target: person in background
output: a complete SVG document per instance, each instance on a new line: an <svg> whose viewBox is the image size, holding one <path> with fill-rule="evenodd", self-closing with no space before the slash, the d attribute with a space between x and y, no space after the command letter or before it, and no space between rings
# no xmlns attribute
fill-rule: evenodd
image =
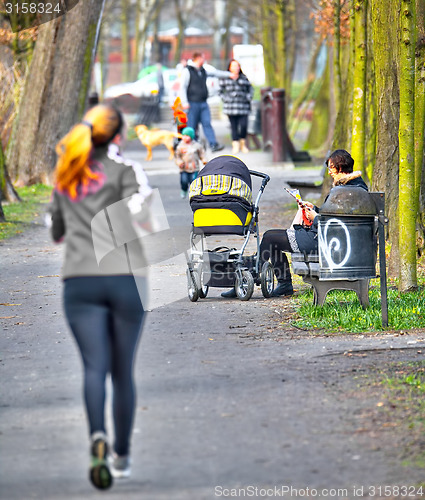
<svg viewBox="0 0 425 500"><path fill-rule="evenodd" d="M176 65L176 69L178 73L178 77L180 77L183 70L187 65L187 61L188 62L186 58L182 57L180 60L180 62Z"/></svg>
<svg viewBox="0 0 425 500"><path fill-rule="evenodd" d="M228 116L231 128L232 142L232 153L236 154L240 152L245 153L249 152L246 145L246 141L248 122L248 118L251 108L251 103L253 95L253 89L248 79L242 71L238 61L233 59L229 62L228 69L237 78L233 79L220 79L220 88L219 93L223 102L223 113Z"/></svg>
<svg viewBox="0 0 425 500"><path fill-rule="evenodd" d="M159 105L161 104L164 94L165 87L164 86L164 77L163 75L162 66L160 62L159 61L156 65L157 71L156 69L156 73L158 88L158 101Z"/></svg>
<svg viewBox="0 0 425 500"><path fill-rule="evenodd" d="M237 79L236 75L231 73L217 70L207 72L203 65L205 61L204 55L199 52L194 52L192 59L192 64L188 64L182 71L180 97L183 105L183 109L187 109L188 121L188 126L192 128L196 131L200 122L202 124L203 130L212 152L217 152L222 150L225 146L217 142L214 130L211 124L211 116L210 109L207 102L208 95L207 80L207 76L212 76L220 78L230 78Z"/></svg>
<svg viewBox="0 0 425 500"><path fill-rule="evenodd" d="M133 372L134 359L144 319L144 313L135 276L132 270L146 267L143 251L133 226L134 219L148 201L152 191L140 165L127 163L113 147L108 151L109 145L120 135L123 124L121 113L111 106L97 105L90 109L84 116L57 145L56 181L50 210L52 238L57 242L64 240L66 248L62 273L64 282L64 307L66 318L81 355L84 373L84 398L89 427L91 461L89 475L92 484L101 490L112 486L113 477L128 477L130 473L130 445L136 400ZM105 424L106 378L109 372L112 380L112 410L114 429L114 443L110 445ZM113 230L113 215L119 222L119 236L129 243L118 245ZM99 216L103 223L97 226L93 223Z"/></svg>
<svg viewBox="0 0 425 500"><path fill-rule="evenodd" d="M175 160L180 170L181 198L186 198L189 187L191 183L197 176L202 166L206 164L205 151L201 144L195 140L195 133L194 129L190 127L187 127L182 130L182 138L177 147L175 153Z"/></svg>

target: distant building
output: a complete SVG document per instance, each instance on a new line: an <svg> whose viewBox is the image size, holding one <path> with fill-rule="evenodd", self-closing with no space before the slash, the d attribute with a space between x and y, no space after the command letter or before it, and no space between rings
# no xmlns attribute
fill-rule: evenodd
<svg viewBox="0 0 425 500"><path fill-rule="evenodd" d="M185 30L185 34L181 58L190 59L195 51L204 52L207 62L221 69L226 69L223 67L228 61L224 61L225 55L223 49L218 61L213 59L213 52L214 32L210 29L206 31L199 28L189 27ZM108 87L122 82L122 65L121 42L120 36L111 36L108 40L106 50L106 79L105 86ZM177 46L178 28L171 28L168 30L163 30L158 33L157 38L159 46L155 51L160 54L160 62L165 66L170 67L174 67L174 62ZM130 71L130 74L136 74L143 67L158 62L158 57L153 57L151 54L154 38L152 34L146 39L145 50L145 63L140 63L134 62L135 46L133 36L130 40L130 61L132 66L137 65L136 71ZM241 44L243 40L243 33L241 28L232 28L229 41L230 48L237 44Z"/></svg>

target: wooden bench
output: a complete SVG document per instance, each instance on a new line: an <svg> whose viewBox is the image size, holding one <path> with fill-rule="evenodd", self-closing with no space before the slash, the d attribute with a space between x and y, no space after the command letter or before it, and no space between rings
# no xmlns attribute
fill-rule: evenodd
<svg viewBox="0 0 425 500"><path fill-rule="evenodd" d="M290 180L292 179L286 181L289 186L294 189L298 189L300 193L302 198L305 198L308 194L312 192L317 193L321 192L325 174L326 172L327 166L324 164L318 176L304 180L302 179Z"/></svg>

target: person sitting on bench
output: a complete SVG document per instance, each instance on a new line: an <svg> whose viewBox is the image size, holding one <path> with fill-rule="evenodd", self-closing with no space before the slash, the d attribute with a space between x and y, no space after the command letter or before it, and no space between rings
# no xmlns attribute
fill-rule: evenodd
<svg viewBox="0 0 425 500"><path fill-rule="evenodd" d="M261 262L271 261L278 283L271 296L276 297L294 295L289 263L285 252L293 253L295 252L318 253L318 221L317 217L319 209L310 202L304 202L305 207L304 212L305 224L293 223L290 229L272 229L265 232L260 245ZM368 190L367 186L361 176L361 171L353 171L354 161L350 154L344 150L335 150L326 160L328 171L333 180L333 187L340 186L356 186ZM236 296L234 289L220 294L225 297L231 297Z"/></svg>

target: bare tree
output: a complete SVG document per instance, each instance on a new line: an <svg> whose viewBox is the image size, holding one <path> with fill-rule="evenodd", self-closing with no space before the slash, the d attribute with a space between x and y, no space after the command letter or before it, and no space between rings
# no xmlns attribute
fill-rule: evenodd
<svg viewBox="0 0 425 500"><path fill-rule="evenodd" d="M86 0L80 2L65 15L41 26L20 106L16 131L11 145L9 163L10 174L22 184L29 184L43 182L48 184L55 162L55 144L81 116L85 111L93 61L104 0Z"/></svg>
<svg viewBox="0 0 425 500"><path fill-rule="evenodd" d="M184 43L185 32L190 14L191 14L195 5L194 0L174 0L175 12L178 25L178 32L176 49L174 57L174 65L177 65L180 61Z"/></svg>

